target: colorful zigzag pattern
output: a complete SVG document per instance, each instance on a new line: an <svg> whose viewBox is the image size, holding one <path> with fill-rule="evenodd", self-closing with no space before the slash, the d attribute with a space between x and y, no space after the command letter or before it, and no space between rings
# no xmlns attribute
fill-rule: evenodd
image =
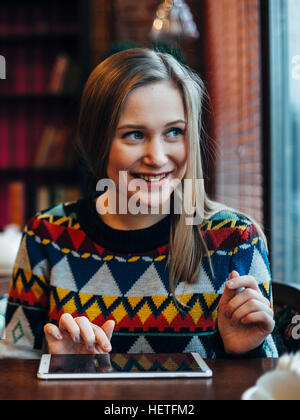
<svg viewBox="0 0 300 420"><path fill-rule="evenodd" d="M112 340L113 351L121 353L183 352L196 351L204 357L215 357L214 339L219 302L229 273L236 269L241 275L250 274L255 277L264 296L271 300L270 273L265 248L255 228L249 220L232 213L220 212L211 220L203 222L201 229L207 244L215 276L210 271L207 254L202 260L199 283L190 285L180 282L176 290L176 295L181 304L176 305L169 289L169 273L166 265L168 245L156 249L146 254L136 255L128 254L123 255L110 253L89 238L81 227L76 214L76 202L57 206L33 217L25 229L13 274L6 318L6 336L13 344L38 349L43 348L43 327L46 322L58 323L62 314L67 312L75 316L87 316L91 322L101 326L107 319L114 319L116 325ZM266 354L273 355L274 344L271 337Z"/></svg>

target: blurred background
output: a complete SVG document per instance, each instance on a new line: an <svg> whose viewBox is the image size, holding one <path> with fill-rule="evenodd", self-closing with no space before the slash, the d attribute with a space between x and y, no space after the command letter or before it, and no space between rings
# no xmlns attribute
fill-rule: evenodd
<svg viewBox="0 0 300 420"><path fill-rule="evenodd" d="M73 148L81 93L90 71L103 59L114 52L133 47L149 47L171 52L198 72L205 82L210 99L205 105L203 141L203 154L206 187L210 196L251 215L262 225L269 241L273 277L277 280L300 284L300 142L300 0L55 0L42 2L35 0L1 0L0 12L0 275L7 275L11 258L8 243L12 244L26 223L36 212L57 203L74 200L88 193L89 176L84 164Z"/></svg>

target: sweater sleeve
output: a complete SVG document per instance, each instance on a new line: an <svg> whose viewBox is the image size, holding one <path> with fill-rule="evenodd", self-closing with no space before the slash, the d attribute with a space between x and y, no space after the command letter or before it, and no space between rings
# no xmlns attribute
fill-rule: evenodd
<svg viewBox="0 0 300 420"><path fill-rule="evenodd" d="M228 276L234 270L238 272L241 276L250 275L256 279L261 292L270 302L271 306L273 305L272 292L271 275L270 266L265 245L262 239L259 235L254 225L248 226L243 235L241 243L233 250L232 255L229 273ZM216 339L217 357L222 357L253 358L257 357L274 358L278 357L275 335L271 334L266 338L263 344L256 349L242 355L237 356L225 354L223 343L219 332L216 333Z"/></svg>
<svg viewBox="0 0 300 420"><path fill-rule="evenodd" d="M43 327L47 321L47 317L49 302L49 272L48 263L43 251L41 241L31 228L32 220L25 228L13 270L11 281L6 314L4 338L0 341L0 358L37 358L41 355L44 343L44 338Z"/></svg>

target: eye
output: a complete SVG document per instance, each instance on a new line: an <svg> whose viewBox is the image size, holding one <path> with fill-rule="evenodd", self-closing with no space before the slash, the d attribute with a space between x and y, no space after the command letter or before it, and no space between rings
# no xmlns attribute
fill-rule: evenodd
<svg viewBox="0 0 300 420"><path fill-rule="evenodd" d="M172 128L167 132L167 136L172 138L176 138L184 134L184 131L182 129L178 128Z"/></svg>
<svg viewBox="0 0 300 420"><path fill-rule="evenodd" d="M132 131L134 132L129 132L122 135L122 138L125 138L131 140L139 140L143 138L143 133L139 131Z"/></svg>

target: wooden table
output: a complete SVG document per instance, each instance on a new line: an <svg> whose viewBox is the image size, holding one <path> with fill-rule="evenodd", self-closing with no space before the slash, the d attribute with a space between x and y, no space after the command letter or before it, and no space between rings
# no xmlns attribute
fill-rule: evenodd
<svg viewBox="0 0 300 420"><path fill-rule="evenodd" d="M49 400L87 400L91 399L102 400L165 400L169 401L190 400L239 400L245 390L254 385L259 376L276 367L277 359L225 360L206 360L214 373L213 378L207 379L161 379L155 380L151 379L119 380L50 380L46 381L37 379L36 376L39 360L0 360L0 400L8 399L13 400L38 400L42 399Z"/></svg>

